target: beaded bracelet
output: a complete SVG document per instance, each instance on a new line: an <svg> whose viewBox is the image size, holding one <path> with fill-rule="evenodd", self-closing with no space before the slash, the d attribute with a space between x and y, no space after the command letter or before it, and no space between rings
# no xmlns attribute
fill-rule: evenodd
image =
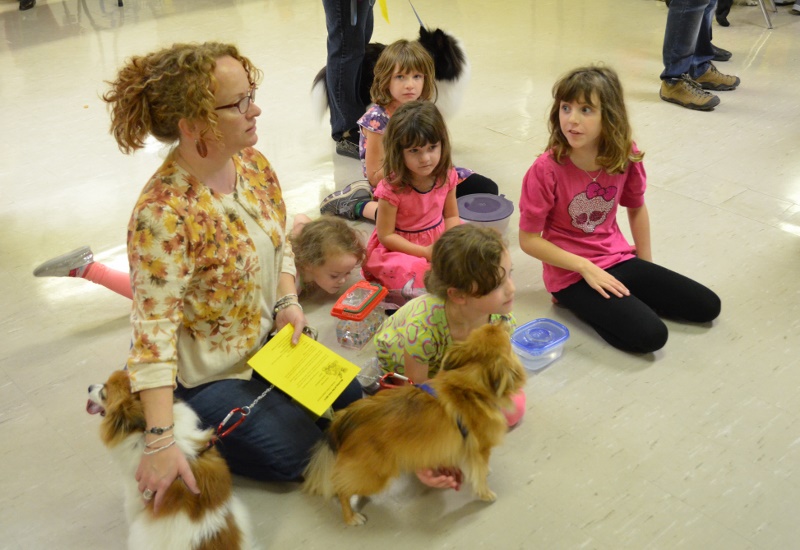
<svg viewBox="0 0 800 550"><path fill-rule="evenodd" d="M278 313L282 310L287 308L291 306L299 307L302 313L303 309L300 303L295 301L296 302L286 302L281 304L277 304L274 308L273 313L273 317L276 317Z"/></svg>
<svg viewBox="0 0 800 550"><path fill-rule="evenodd" d="M292 294L287 294L283 296L277 300L275 306L279 306L289 302L294 303L298 302L299 298L297 294L290 293Z"/></svg>
<svg viewBox="0 0 800 550"><path fill-rule="evenodd" d="M145 434L161 435L170 430L174 429L174 423L166 427L153 427L145 430Z"/></svg>

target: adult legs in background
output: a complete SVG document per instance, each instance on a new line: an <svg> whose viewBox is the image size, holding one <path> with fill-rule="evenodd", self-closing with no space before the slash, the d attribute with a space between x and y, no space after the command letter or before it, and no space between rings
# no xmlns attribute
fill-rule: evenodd
<svg viewBox="0 0 800 550"><path fill-rule="evenodd" d="M711 20L717 0L671 0L669 7L662 51L664 69L660 76L662 81L659 95L664 100L692 109L706 111L713 110L720 102L719 97L705 90L734 90L741 81L738 77L720 73L710 61L716 57L730 57L729 52L719 49L716 53L711 43Z"/></svg>
<svg viewBox="0 0 800 550"><path fill-rule="evenodd" d="M625 351L641 353L650 353L664 346L668 337L667 327L658 316L698 323L709 323L719 315L721 308L720 299L713 291L689 278L650 262L636 258L616 265L607 270L625 285L631 293L629 297L605 299L583 280L553 294L560 304L566 307L591 326L610 344Z"/></svg>
<svg viewBox="0 0 800 550"><path fill-rule="evenodd" d="M671 0L669 7L665 31L662 53L664 68L660 79L677 79L686 74L693 78L703 73L712 58L710 23L715 4L715 0Z"/></svg>
<svg viewBox="0 0 800 550"><path fill-rule="evenodd" d="M358 131L357 120L364 114L366 107L360 98L358 93L362 67L366 46L370 41L373 29L373 2L369 0L322 0L326 18L327 45L326 81L330 112L331 136L337 142L337 152L358 159ZM349 143L342 146L355 145L344 151L338 145L345 137L349 137Z"/></svg>

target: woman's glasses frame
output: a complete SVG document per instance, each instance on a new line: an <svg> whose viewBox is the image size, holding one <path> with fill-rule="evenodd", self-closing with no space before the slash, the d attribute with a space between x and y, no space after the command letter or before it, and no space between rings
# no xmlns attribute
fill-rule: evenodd
<svg viewBox="0 0 800 550"><path fill-rule="evenodd" d="M250 89L249 93L241 99L236 102L229 104L221 106L215 107L215 110L219 110L231 108L237 108L240 114L246 114L250 106L251 102L255 102L255 96L257 88L254 84Z"/></svg>

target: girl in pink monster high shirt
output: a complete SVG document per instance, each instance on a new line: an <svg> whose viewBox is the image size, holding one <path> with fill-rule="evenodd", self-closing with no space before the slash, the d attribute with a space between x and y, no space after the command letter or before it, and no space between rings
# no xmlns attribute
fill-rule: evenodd
<svg viewBox="0 0 800 550"><path fill-rule="evenodd" d="M573 70L560 79L553 88L554 101L549 116L550 137L546 152L537 158L524 177L520 206L520 246L526 253L542 261L545 286L557 303L569 309L595 329L602 338L617 349L637 353L652 353L666 345L668 330L660 316L697 323L709 323L719 315L722 304L716 294L701 284L652 262L649 216L644 197L646 178L642 160L644 155L633 142L619 77L611 68L592 66ZM634 245L630 245L617 224L617 206L626 208Z"/></svg>

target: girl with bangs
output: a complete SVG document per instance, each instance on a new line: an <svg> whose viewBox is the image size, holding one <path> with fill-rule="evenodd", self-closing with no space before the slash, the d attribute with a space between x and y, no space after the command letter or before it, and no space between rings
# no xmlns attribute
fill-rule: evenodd
<svg viewBox="0 0 800 550"><path fill-rule="evenodd" d="M413 288L422 288L424 275L428 268L433 244L446 229L461 224L454 190L459 180L451 162L449 137L442 117L435 105L429 102L412 101L400 107L389 122L385 137L386 153L383 169L388 176L377 185L374 196L378 199L376 227L368 242L362 270L365 279L379 283L391 290L403 289L409 282Z"/></svg>
<svg viewBox="0 0 800 550"><path fill-rule="evenodd" d="M360 128L359 151L365 181L361 180L350 184L326 197L321 204L321 212L342 216L352 220L363 219L375 220L378 203L373 200L373 191L385 176L384 165L385 152L384 147L385 133L390 119L401 106L412 101L436 102L437 96L433 58L418 41L399 40L387 46L381 54L374 68L374 78L370 91L372 103L358 122ZM469 169L456 167L458 178L457 197L478 193L498 194L499 188L494 181Z"/></svg>
<svg viewBox="0 0 800 550"><path fill-rule="evenodd" d="M524 177L520 206L520 245L525 252L543 262L543 280L555 302L568 308L595 329L606 342L619 349L637 353L651 353L666 345L668 330L660 316L697 323L709 323L720 314L721 304L716 294L701 284L652 262L649 216L644 199L646 176L642 161L644 155L633 142L619 77L611 68L592 66L573 70L555 83L549 121L550 137L546 152L537 158ZM630 245L618 226L616 218L618 205L625 207L634 244Z"/></svg>

